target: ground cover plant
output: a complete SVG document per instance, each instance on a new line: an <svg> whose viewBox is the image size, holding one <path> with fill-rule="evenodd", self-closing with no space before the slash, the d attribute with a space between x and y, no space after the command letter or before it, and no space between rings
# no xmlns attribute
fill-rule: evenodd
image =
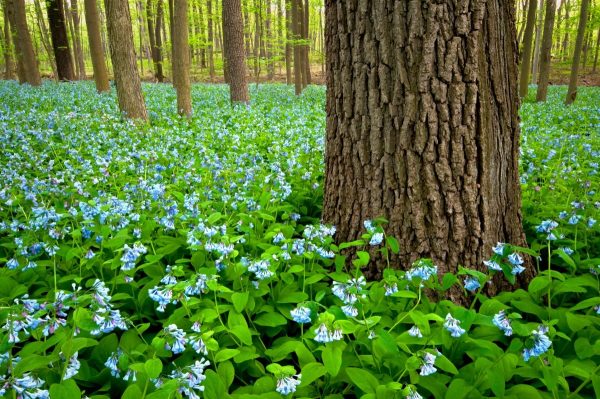
<svg viewBox="0 0 600 399"><path fill-rule="evenodd" d="M11 82L0 83L0 176L0 395L11 398L173 398L177 397L236 398L427 398L585 398L600 397L600 281L600 201L598 167L600 151L600 89L582 88L575 106L562 106L565 88L552 88L546 104L525 103L522 107L522 143L521 172L524 218L530 249L499 242L487 264L488 274L466 269L439 277L434 263L424 258L412 265L390 265L382 281L367 282L359 270L370 261L370 251L382 251L385 257L398 250L397 240L385 234L385 220L364 221L362 240L334 245L335 227L319 224L323 180L324 88L311 86L298 98L284 85L253 87L252 103L231 108L226 86L193 86L195 116L189 121L175 116L175 92L167 85L144 85L151 122L141 126L120 118L113 96L96 94L92 84L46 84L36 90ZM526 255L535 257L538 274L527 288L488 297L481 292L496 273L513 282ZM431 301L427 292L443 292L455 285L463 287L470 303L462 307L447 300ZM340 251L357 246L357 254L349 267Z"/></svg>

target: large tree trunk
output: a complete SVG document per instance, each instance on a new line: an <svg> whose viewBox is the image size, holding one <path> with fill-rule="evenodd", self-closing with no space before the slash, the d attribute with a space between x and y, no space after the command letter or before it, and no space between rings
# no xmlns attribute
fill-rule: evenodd
<svg viewBox="0 0 600 399"><path fill-rule="evenodd" d="M349 2L326 0L327 104L326 164L323 221L337 225L337 241L350 241L361 237L363 221L381 216L389 220L386 231L400 240L400 253L394 264L405 268L418 258L431 258L442 273L457 270L459 265L482 270L497 241L526 246L522 224L520 187L518 174L519 134L517 78L517 48L513 4L504 0L437 2L426 1L392 2L361 0ZM365 272L368 277L379 278L386 262L372 262ZM525 275L529 278L534 271L529 267Z"/></svg>
<svg viewBox="0 0 600 399"><path fill-rule="evenodd" d="M3 0L3 4L5 12L6 18L8 19L11 36L14 47L14 52L16 60L16 70L17 78L20 84L26 83L25 68L23 62L19 45L19 40L17 31L16 27L16 23L14 9L14 0Z"/></svg>
<svg viewBox="0 0 600 399"><path fill-rule="evenodd" d="M586 27L589 4L589 0L582 0L581 4L579 24L577 34L570 76L568 91L565 103L568 105L572 104L575 100L577 95L577 85L580 63L582 50Z"/></svg>
<svg viewBox="0 0 600 399"><path fill-rule="evenodd" d="M214 52L214 46L213 23L213 15L212 4L211 0L207 0L207 12L208 24L207 31L208 39L207 37L208 42L208 46L207 50L208 54L208 60L209 74L211 82L215 79Z"/></svg>
<svg viewBox="0 0 600 399"><path fill-rule="evenodd" d="M27 23L25 5L25 0L7 0L7 10L9 10L9 20L12 19L11 24L14 24L16 36L15 45L18 60L17 71L19 75L19 79L21 83L28 83L33 86L37 86L41 85L41 77L39 72L37 60L28 28Z"/></svg>
<svg viewBox="0 0 600 399"><path fill-rule="evenodd" d="M552 41L556 7L556 0L547 0L545 15L545 21L542 42L540 67L538 88L536 97L536 101L546 101L548 88L551 59Z"/></svg>
<svg viewBox="0 0 600 399"><path fill-rule="evenodd" d="M191 116L192 111L191 104L190 73L190 51L188 39L188 29L187 0L177 0L174 4L173 48L173 81L176 82L175 86L177 93L177 110L180 115Z"/></svg>
<svg viewBox="0 0 600 399"><path fill-rule="evenodd" d="M46 0L49 25L54 53L57 67L58 79L62 81L70 81L75 79L75 70L70 50L65 21L65 11L63 5L63 0Z"/></svg>
<svg viewBox="0 0 600 399"><path fill-rule="evenodd" d="M107 24L109 40L109 45L118 100L120 110L129 118L146 120L147 116L145 104L141 89L141 84L137 66L135 50L133 39L132 24L128 1L126 0L105 0L105 5L107 16Z"/></svg>
<svg viewBox="0 0 600 399"><path fill-rule="evenodd" d="M78 2L77 0L71 0L70 14L73 25L73 30L74 34L73 37L75 60L77 66L79 79L86 79L86 74L84 57L82 44L80 30L80 20Z"/></svg>
<svg viewBox="0 0 600 399"><path fill-rule="evenodd" d="M99 14L96 2L96 0L84 0L85 14L91 58L93 67L95 84L98 92L107 92L110 90L107 70L102 45Z"/></svg>
<svg viewBox="0 0 600 399"><path fill-rule="evenodd" d="M524 97L527 95L530 75L532 51L533 45L533 36L537 12L537 0L529 0L529 5L527 13L527 19L523 42L523 51L521 59L519 91L520 97Z"/></svg>
<svg viewBox="0 0 600 399"><path fill-rule="evenodd" d="M227 69L230 88L230 97L232 103L249 103L249 98L246 71L246 61L244 45L244 31L241 7L241 0L223 0L222 11L223 29L225 53L225 57L227 61Z"/></svg>
<svg viewBox="0 0 600 399"><path fill-rule="evenodd" d="M161 35L161 29L164 22L164 9L162 0L158 0L157 2L155 18L154 35L154 43L152 51L155 68L155 77L158 82L164 82L163 63L162 40ZM150 18L148 18L149 22L149 29L151 32L150 22Z"/></svg>

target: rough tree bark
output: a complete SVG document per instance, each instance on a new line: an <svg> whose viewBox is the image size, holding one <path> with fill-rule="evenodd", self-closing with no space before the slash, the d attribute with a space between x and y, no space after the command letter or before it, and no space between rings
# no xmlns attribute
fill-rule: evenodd
<svg viewBox="0 0 600 399"><path fill-rule="evenodd" d="M16 62L15 65L17 78L20 84L26 83L25 69L21 55L21 51L19 45L19 41L16 26L15 16L14 9L14 0L3 0L3 4L5 12L6 17L9 22L9 27L13 45L14 47L14 53Z"/></svg>
<svg viewBox="0 0 600 399"><path fill-rule="evenodd" d="M179 114L189 117L192 113L191 100L190 77L190 50L188 36L189 35L187 9L188 4L187 0L177 0L174 4L173 48L173 79L177 93L177 109Z"/></svg>
<svg viewBox="0 0 600 399"><path fill-rule="evenodd" d="M292 6L290 0L285 0L285 16L286 20L285 41L285 55L286 77L286 83L290 86L292 83L292 47L290 41L292 38L292 25L291 10Z"/></svg>
<svg viewBox="0 0 600 399"><path fill-rule="evenodd" d="M523 42L523 51L521 59L520 74L519 93L520 97L524 97L527 95L530 75L532 51L533 45L533 36L537 12L537 0L529 0L529 5L527 13L527 19Z"/></svg>
<svg viewBox="0 0 600 399"><path fill-rule="evenodd" d="M381 216L389 220L386 231L400 240L400 253L394 264L406 268L418 258L432 258L441 273L457 270L458 265L482 270L496 242L526 245L522 226L520 185L518 173L519 135L517 76L517 46L513 4L504 0L436 2L426 0L406 2L357 0L348 1L326 0L327 106L326 164L323 221L337 225L337 241L350 241L361 237L363 221ZM371 278L379 278L386 262L372 262L364 273ZM521 278L530 278L534 270L529 265Z"/></svg>
<svg viewBox="0 0 600 399"><path fill-rule="evenodd" d="M47 11L50 31L51 35L54 54L56 61L58 77L59 81L70 81L75 79L75 70L70 50L65 21L65 13L63 0L46 0Z"/></svg>
<svg viewBox="0 0 600 399"><path fill-rule="evenodd" d="M536 97L536 101L546 101L549 82L549 78L551 58L552 42L553 33L556 9L556 0L547 0L546 5L544 29L543 31L539 77L538 88Z"/></svg>
<svg viewBox="0 0 600 399"><path fill-rule="evenodd" d="M120 110L129 118L134 119L147 120L147 114L144 100L141 89L141 84L137 66L133 35L131 18L128 1L126 0L105 0L105 5L107 17L107 23L110 51L119 106Z"/></svg>
<svg viewBox="0 0 600 399"><path fill-rule="evenodd" d="M11 26L14 22L16 37L14 41L18 60L17 71L19 75L19 79L21 83L28 83L33 86L37 86L41 85L41 77L39 72L37 60L28 28L27 24L25 4L25 0L7 0L7 10L9 10L9 21L12 17Z"/></svg>
<svg viewBox="0 0 600 399"><path fill-rule="evenodd" d="M246 59L244 45L244 31L241 4L241 0L223 0L222 7L222 13L223 29L225 57L227 61L227 71L230 89L230 98L232 103L248 103L249 99L246 69Z"/></svg>
<svg viewBox="0 0 600 399"><path fill-rule="evenodd" d="M304 0L304 6L302 22L302 39L305 41L302 47L303 55L303 65L304 69L303 74L303 86L305 87L311 83L310 58L309 26L309 0Z"/></svg>
<svg viewBox="0 0 600 399"><path fill-rule="evenodd" d="M163 22L164 17L163 4L162 0L158 0L156 8L156 15L154 12L153 0L148 0L146 9L147 11L147 16L148 28L150 44L152 48L152 55L156 80L159 82L164 82L161 32L161 25Z"/></svg>
<svg viewBox="0 0 600 399"><path fill-rule="evenodd" d="M600 28L599 28L597 33L597 37L595 49L595 53L592 71L592 73L595 73L597 69L598 59L598 58L600 51Z"/></svg>
<svg viewBox="0 0 600 399"><path fill-rule="evenodd" d="M99 93L110 91L108 73L105 61L100 29L100 22L98 8L96 0L84 0L85 16L88 34L88 38L96 88Z"/></svg>
<svg viewBox="0 0 600 399"><path fill-rule="evenodd" d="M40 0L34 0L34 7L36 16L36 20L39 33L40 39L48 57L48 61L52 70L55 79L58 75L57 71L56 62L53 50L49 36L48 29L45 22L46 19L43 11L41 5Z"/></svg>
<svg viewBox="0 0 600 399"><path fill-rule="evenodd" d="M300 19L302 12L302 8L299 0L292 0L291 3L292 30L293 50L293 66L294 72L295 94L300 95L303 89L302 80L303 71L302 62L302 51L298 41L300 37L301 25Z"/></svg>
<svg viewBox="0 0 600 399"><path fill-rule="evenodd" d="M569 82L568 91L565 102L568 105L572 104L575 100L577 95L577 85L580 63L583 43L586 27L589 4L589 0L582 0L581 5L579 22L573 58Z"/></svg>
<svg viewBox="0 0 600 399"><path fill-rule="evenodd" d="M544 15L543 0L539 0L538 9L538 15L536 25L536 32L535 39L533 60L532 71L532 84L538 84L539 67L539 63L541 48L541 42L542 30Z"/></svg>
<svg viewBox="0 0 600 399"><path fill-rule="evenodd" d="M4 3L2 3L3 9L3 18L4 24L3 28L4 36L3 51L5 67L4 75L4 79L9 80L14 79L16 74L16 68L13 57L14 52L12 44L12 33L10 27L10 23L8 17L8 12Z"/></svg>

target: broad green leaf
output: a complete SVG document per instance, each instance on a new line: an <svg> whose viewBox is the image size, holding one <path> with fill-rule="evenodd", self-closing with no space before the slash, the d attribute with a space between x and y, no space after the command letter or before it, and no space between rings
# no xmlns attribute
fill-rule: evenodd
<svg viewBox="0 0 600 399"><path fill-rule="evenodd" d="M51 386L49 391L51 399L77 399L81 398L81 392L79 388L73 379L68 379L60 383L54 384Z"/></svg>
<svg viewBox="0 0 600 399"><path fill-rule="evenodd" d="M368 371L364 369L349 367L348 366L345 370L350 380L365 393L375 393L379 382L375 376L374 376Z"/></svg>
<svg viewBox="0 0 600 399"><path fill-rule="evenodd" d="M153 358L146 361L144 365L144 368L149 378L154 379L158 378L158 377L162 371L163 365L161 360L157 358Z"/></svg>
<svg viewBox="0 0 600 399"><path fill-rule="evenodd" d="M300 386L302 387L310 385L313 382L327 373L327 369L320 363L316 362L312 362L307 364L302 367L301 372L302 377Z"/></svg>

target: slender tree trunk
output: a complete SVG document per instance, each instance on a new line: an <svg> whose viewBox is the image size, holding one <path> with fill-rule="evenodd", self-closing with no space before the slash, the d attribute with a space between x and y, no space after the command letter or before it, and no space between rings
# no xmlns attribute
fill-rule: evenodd
<svg viewBox="0 0 600 399"><path fill-rule="evenodd" d="M286 26L285 47L286 81L288 85L292 85L292 47L290 41L292 38L292 22L291 13L292 5L290 0L281 0L285 2Z"/></svg>
<svg viewBox="0 0 600 399"><path fill-rule="evenodd" d="M3 0L4 9L9 23L12 41L14 48L14 53L16 61L16 72L19 83L23 84L27 82L27 79L25 73L25 67L23 63L23 59L21 50L19 40L16 24L14 8L15 8L14 3L15 0Z"/></svg>
<svg viewBox="0 0 600 399"><path fill-rule="evenodd" d="M147 116L145 104L141 89L141 84L136 61L135 48L133 40L132 24L128 1L126 0L105 0L105 6L107 14L107 22L110 50L117 93L119 108L128 118L146 120Z"/></svg>
<svg viewBox="0 0 600 399"><path fill-rule="evenodd" d="M589 48L591 44L591 33L593 32L588 31L585 35L584 43L582 51L582 64L581 68L583 73L585 73L585 71L587 64L589 49Z"/></svg>
<svg viewBox="0 0 600 399"><path fill-rule="evenodd" d="M78 0L70 0L71 2L70 13L73 24L73 28L74 32L73 40L75 53L75 60L78 67L79 72L78 79L86 79L86 74L84 57L80 31L80 19L78 5Z"/></svg>
<svg viewBox="0 0 600 399"><path fill-rule="evenodd" d="M570 0L564 0L565 2L565 32L562 45L562 60L565 61L568 57L569 33L570 35L570 14L569 16L570 8Z"/></svg>
<svg viewBox="0 0 600 399"><path fill-rule="evenodd" d="M304 0L304 8L302 22L302 36L304 41L303 50L303 64L304 68L303 79L303 86L305 87L311 83L310 58L310 52L309 29L309 0Z"/></svg>
<svg viewBox="0 0 600 399"><path fill-rule="evenodd" d="M529 0L529 5L527 13L527 19L523 42L523 50L520 68L520 76L519 93L522 98L527 95L528 89L531 66L531 60L533 44L533 35L537 12L537 0Z"/></svg>
<svg viewBox="0 0 600 399"><path fill-rule="evenodd" d="M230 87L230 97L232 103L249 103L249 98L246 71L246 61L244 45L244 31L241 6L241 0L223 0L222 7L222 11L223 31L225 47L225 57L227 61L227 68Z"/></svg>
<svg viewBox="0 0 600 399"><path fill-rule="evenodd" d="M164 13L163 2L162 0L158 0L157 4L155 17L154 38L153 58L155 63L155 77L158 82L164 82L163 63L163 42L161 36L161 31L162 25L164 21Z"/></svg>
<svg viewBox="0 0 600 399"><path fill-rule="evenodd" d="M447 271L456 272L460 265L481 270L497 242L526 245L522 224L520 187L518 174L519 134L517 76L517 47L513 3L503 0L486 0L475 13L469 0L458 0L452 3L423 0L400 3L363 0L352 2L326 0L327 92L327 122L323 221L337 226L336 241L351 241L361 237L363 221L382 216L387 218L386 233L400 239L400 253L391 263L408 267L417 259L431 258L442 276ZM387 262L372 260L365 272L368 278L380 278ZM448 296L460 302L463 290L455 289ZM498 276L490 291L501 290L502 276ZM529 264L522 277L531 278L534 269Z"/></svg>
<svg viewBox="0 0 600 399"><path fill-rule="evenodd" d="M56 61L54 57L54 53L49 37L48 29L45 23L45 17L43 11L41 7L40 0L34 0L34 5L38 30L40 34L40 39L45 50L48 58L48 62L52 70L54 78L56 79L58 75L57 70Z"/></svg>
<svg viewBox="0 0 600 399"><path fill-rule="evenodd" d="M551 64L551 59L552 41L556 7L556 0L546 0L546 4L545 19L542 42L541 57L539 79L536 101L546 101L549 81L549 76Z"/></svg>
<svg viewBox="0 0 600 399"><path fill-rule="evenodd" d="M144 34L144 28L143 11L142 0L136 0L135 4L137 13L138 24L139 44L139 52L138 56L140 63L140 74L143 78L145 74L144 65L144 40L143 42Z"/></svg>
<svg viewBox="0 0 600 399"><path fill-rule="evenodd" d="M303 89L302 80L303 69L302 64L302 53L301 48L298 43L299 35L301 28L301 24L300 19L302 12L301 13L302 8L300 4L300 0L292 0L291 4L292 12L293 44L294 71L295 93L296 95L300 95Z"/></svg>
<svg viewBox="0 0 600 399"><path fill-rule="evenodd" d="M537 85L538 82L539 67L540 51L541 53L542 30L544 13L543 4L543 0L539 0L538 9L538 16L536 26L536 33L535 40L533 61L532 70L532 82Z"/></svg>
<svg viewBox="0 0 600 399"><path fill-rule="evenodd" d="M266 50L267 72L267 80L273 80L275 73L275 67L273 57L273 18L272 19L273 14L271 8L271 2L268 0L266 2L266 12L265 27L266 33L265 42Z"/></svg>
<svg viewBox="0 0 600 399"><path fill-rule="evenodd" d="M258 83L260 71L260 26L260 14L259 16L260 4L257 2L260 0L255 0L254 4L255 10L254 15L255 25L254 45L253 49L254 53L254 75L257 83Z"/></svg>
<svg viewBox="0 0 600 399"><path fill-rule="evenodd" d="M565 103L568 105L572 104L575 100L577 95L577 85L580 63L587 19L589 0L582 0L581 5L579 23L572 64L568 91Z"/></svg>
<svg viewBox="0 0 600 399"><path fill-rule="evenodd" d="M597 69L598 60L600 48L600 28L599 28L597 33L597 37L595 49L594 63L593 64L592 73L595 73Z"/></svg>
<svg viewBox="0 0 600 399"><path fill-rule="evenodd" d="M13 56L14 52L12 44L12 33L10 27L10 23L8 17L8 12L5 4L2 4L3 8L3 18L4 24L3 28L4 36L3 51L5 67L4 75L4 79L11 80L15 78L16 74L16 68Z"/></svg>
<svg viewBox="0 0 600 399"><path fill-rule="evenodd" d="M41 78L38 67L38 64L33 45L27 24L25 4L25 0L7 0L9 7L12 6L16 35L16 44L17 56L22 66L22 71L23 81L33 86L37 86L41 85Z"/></svg>
<svg viewBox="0 0 600 399"><path fill-rule="evenodd" d="M56 63L58 75L58 79L62 81L70 81L75 79L75 72L70 50L65 21L65 14L63 4L63 0L46 0L47 8L48 18Z"/></svg>
<svg viewBox="0 0 600 399"><path fill-rule="evenodd" d="M88 38L96 88L99 93L111 91L110 90L108 74L105 61L100 29L100 21L98 7L95 0L84 0L85 16L88 34Z"/></svg>
<svg viewBox="0 0 600 399"><path fill-rule="evenodd" d="M187 0L177 0L174 4L173 47L173 81L176 82L175 86L177 93L177 109L179 114L189 117L192 113L190 80L190 51L188 33L188 14L187 16L188 7Z"/></svg>
<svg viewBox="0 0 600 399"><path fill-rule="evenodd" d="M528 8L528 0L522 0L520 4L520 7L517 8L517 20L519 21L518 25L517 38L517 42L521 44L526 22L527 14L525 10Z"/></svg>
<svg viewBox="0 0 600 399"><path fill-rule="evenodd" d="M208 53L208 58L209 74L211 82L213 82L215 78L214 52L213 22L213 17L212 2L211 0L207 0L207 12L208 24L207 29L208 39L207 37L208 43L207 51Z"/></svg>
<svg viewBox="0 0 600 399"><path fill-rule="evenodd" d="M199 52L200 64L201 68L207 68L207 52L204 44L206 41L204 22L204 13L202 3L197 3L197 7L199 19L199 36L201 39L202 46L199 46Z"/></svg>

